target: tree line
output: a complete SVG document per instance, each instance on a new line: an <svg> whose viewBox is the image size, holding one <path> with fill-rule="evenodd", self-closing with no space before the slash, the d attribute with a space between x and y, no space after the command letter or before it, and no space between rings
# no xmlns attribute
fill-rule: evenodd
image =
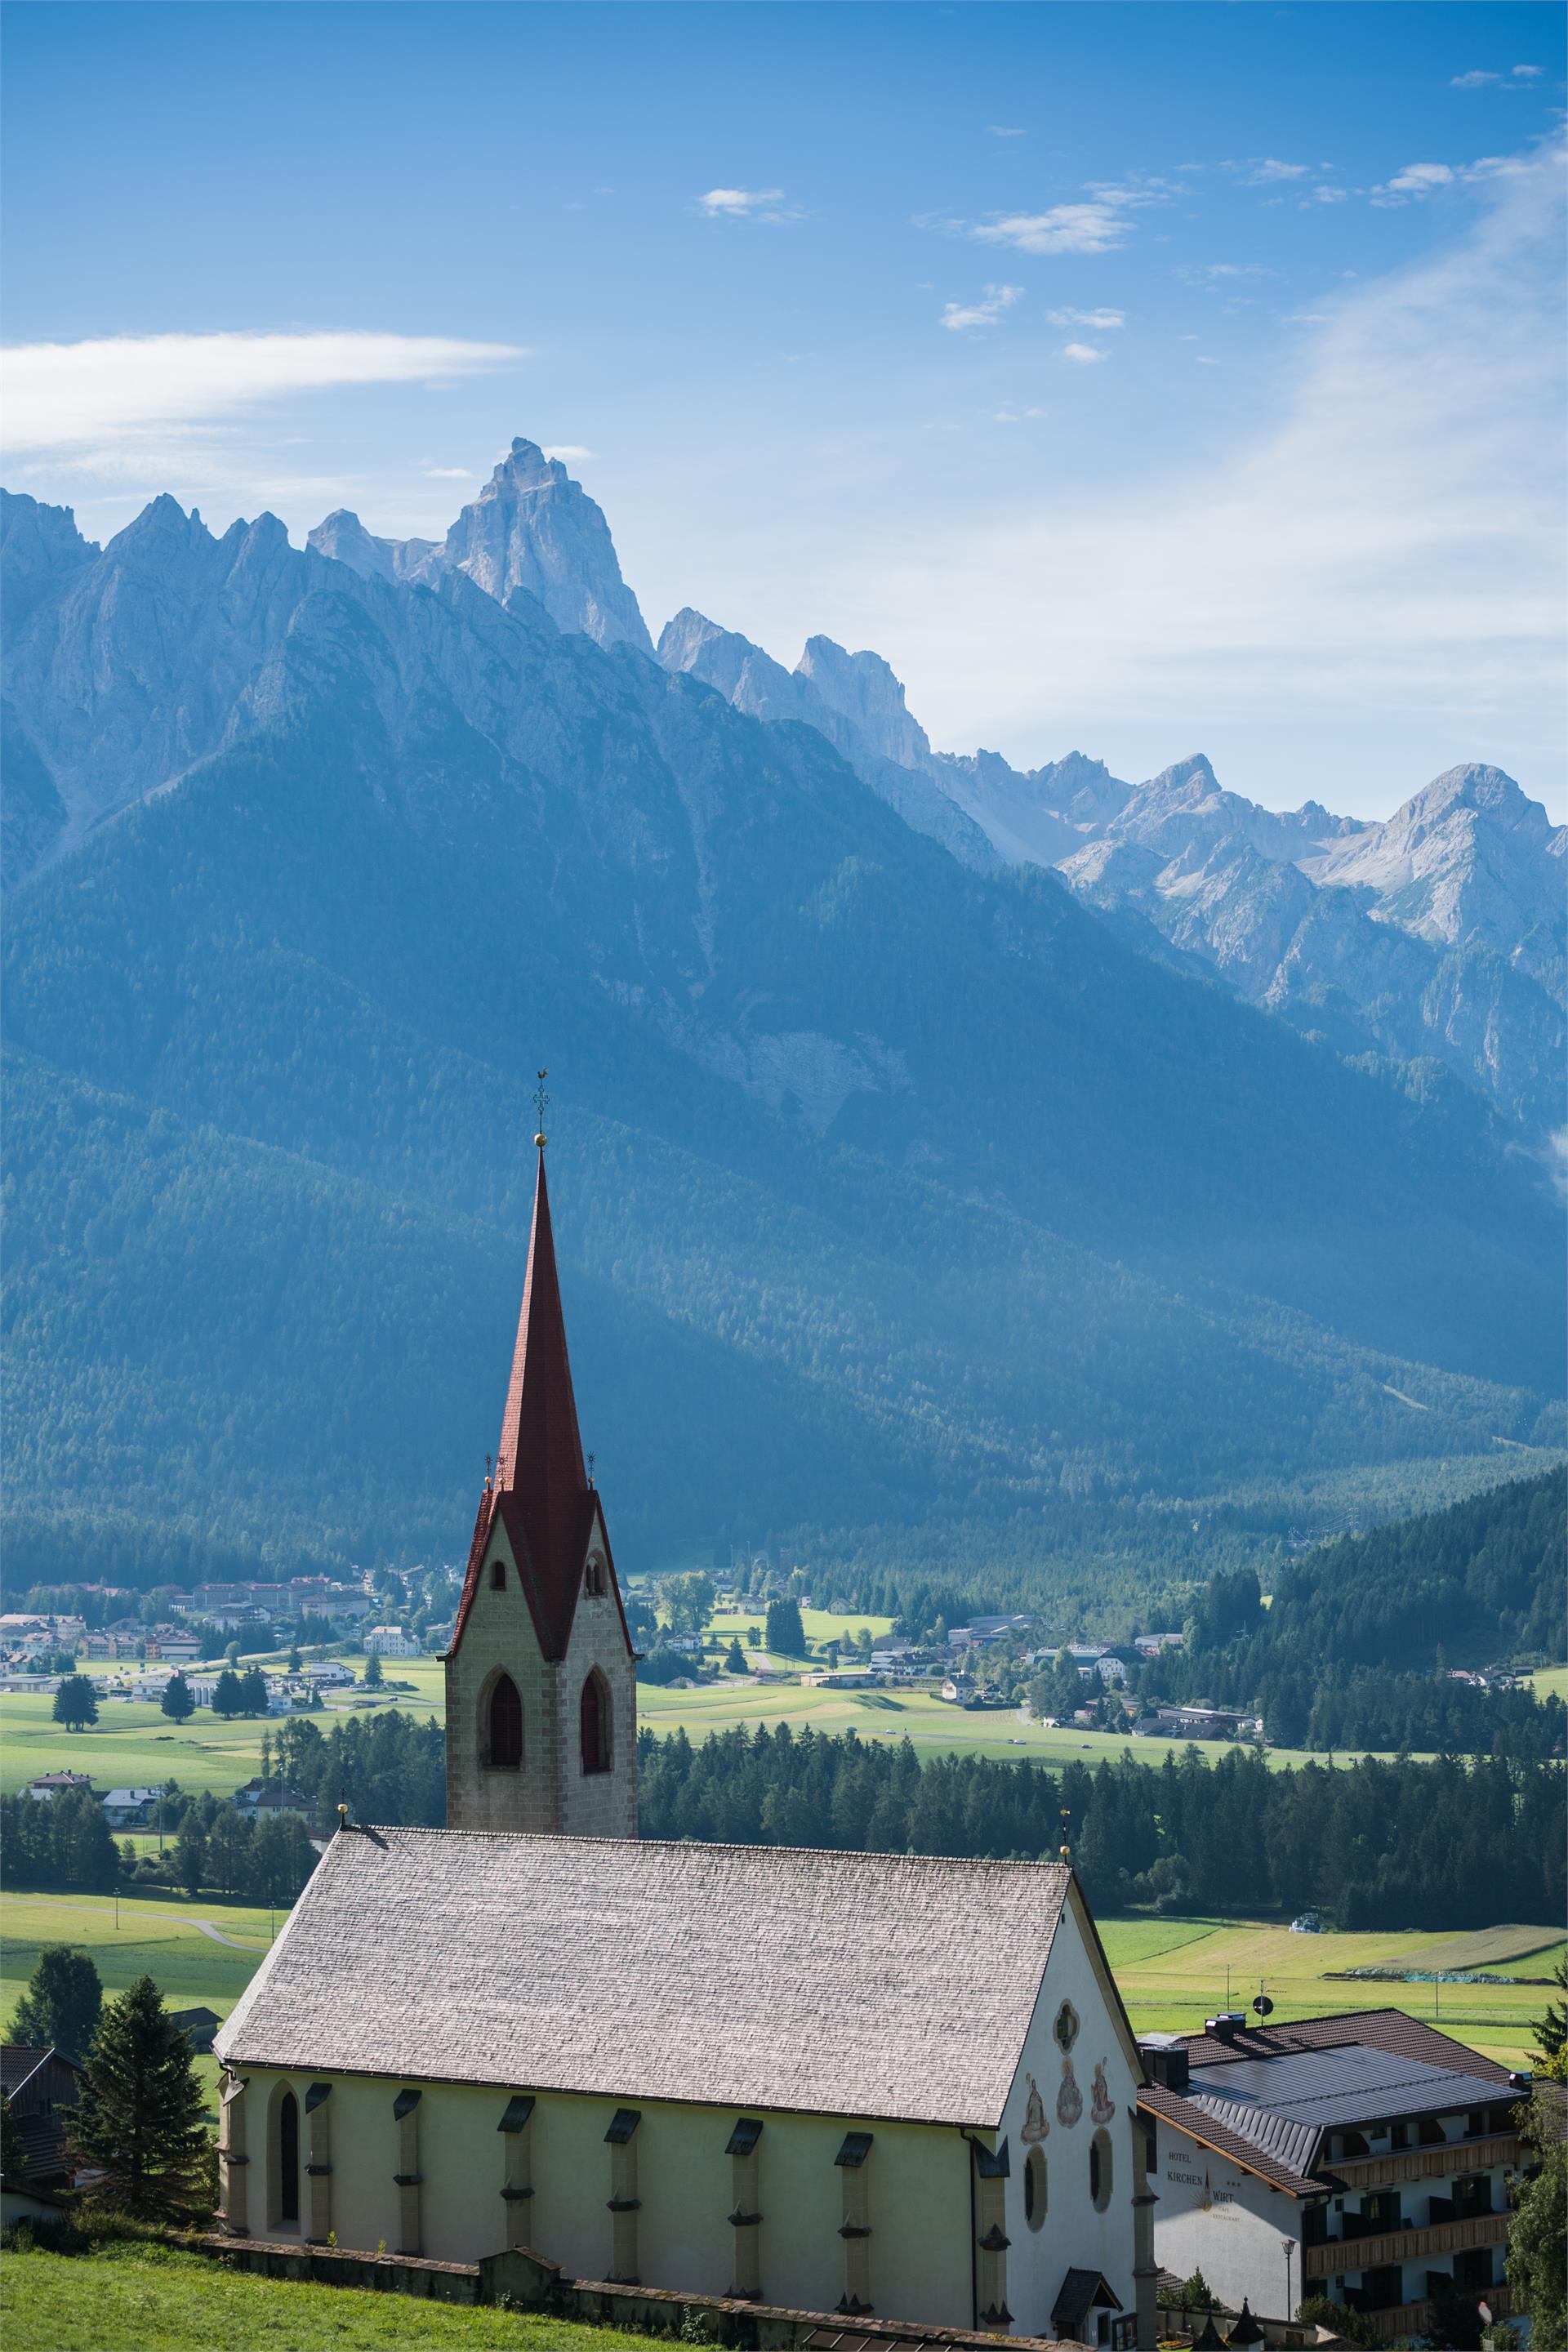
<svg viewBox="0 0 1568 2352"><path fill-rule="evenodd" d="M921 1761L911 1743L794 1731L784 1726L712 1734L699 1748L684 1735L639 1737L639 1818L644 1836L1005 1859L1050 1857L1067 1838L1090 1901L1106 1912L1131 1905L1236 1914L1321 1908L1344 1928L1472 1927L1508 1917L1549 1921L1563 1916L1568 1821L1560 1770L1500 1759L1380 1759L1271 1771L1257 1752L1227 1748L1210 1762L1192 1745L1149 1764L1129 1754L1094 1769L946 1755Z"/></svg>

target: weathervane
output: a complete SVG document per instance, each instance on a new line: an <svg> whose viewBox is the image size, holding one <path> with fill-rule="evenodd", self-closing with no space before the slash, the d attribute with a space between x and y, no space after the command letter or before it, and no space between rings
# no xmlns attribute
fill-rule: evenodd
<svg viewBox="0 0 1568 2352"><path fill-rule="evenodd" d="M492 1456L488 1451L485 1456L486 1474L485 1478L485 1486L488 1491L492 1485Z"/></svg>
<svg viewBox="0 0 1568 2352"><path fill-rule="evenodd" d="M588 1487L593 1488L595 1482L595 1454L590 1451L587 1457Z"/></svg>
<svg viewBox="0 0 1568 2352"><path fill-rule="evenodd" d="M551 1098L546 1092L544 1082L548 1075L547 1069L542 1067L538 1073L538 1084L534 1096L538 1124L534 1140L537 1147L542 1150L547 1139L544 1130L544 1112Z"/></svg>

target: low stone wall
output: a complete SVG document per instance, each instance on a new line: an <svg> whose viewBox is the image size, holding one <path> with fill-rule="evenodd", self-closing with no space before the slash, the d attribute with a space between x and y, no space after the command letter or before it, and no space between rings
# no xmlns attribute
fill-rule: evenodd
<svg viewBox="0 0 1568 2352"><path fill-rule="evenodd" d="M979 2352L1004 2340L1025 2352L1082 2352L1041 2339L942 2329L896 2322L763 2305L744 2300L566 2278L555 2264L523 2250L501 2252L473 2265L437 2263L409 2255L364 2253L326 2246L214 2235L200 2241L204 2251L238 2269L270 2277L299 2279L451 2302L497 2305L668 2336L682 2336L690 2324L702 2324L711 2342L744 2352Z"/></svg>
<svg viewBox="0 0 1568 2352"><path fill-rule="evenodd" d="M265 2276L306 2281L473 2305L480 2300L480 2266L443 2263L399 2254L374 2254L291 2240L268 2241L209 2234L199 2242L202 2252L226 2261L233 2267Z"/></svg>

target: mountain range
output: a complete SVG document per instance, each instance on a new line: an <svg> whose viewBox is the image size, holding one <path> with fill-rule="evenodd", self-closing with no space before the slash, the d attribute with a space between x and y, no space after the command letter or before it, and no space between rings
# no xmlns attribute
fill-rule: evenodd
<svg viewBox="0 0 1568 2352"><path fill-rule="evenodd" d="M557 1217L584 1412L630 1565L730 1531L803 1530L846 1559L891 1541L905 1559L1134 1559L1175 1574L1215 1528L1281 1529L1312 1483L1374 1503L1423 1477L1475 1485L1561 1441L1561 1255L1539 1076L1562 1030L1561 837L1498 770L1456 770L1384 826L1267 812L1223 793L1202 760L1131 787L1079 754L1035 772L932 753L887 664L813 637L795 671L688 611L651 642L599 509L558 462L520 440L442 543L377 539L340 511L297 550L271 516L216 536L164 497L100 550L63 510L6 497L0 538L9 639L5 696L10 1576L60 1573L67 1559L141 1577L226 1560L451 1556L461 1547L514 1318L529 1191L534 1066L549 1062Z"/></svg>

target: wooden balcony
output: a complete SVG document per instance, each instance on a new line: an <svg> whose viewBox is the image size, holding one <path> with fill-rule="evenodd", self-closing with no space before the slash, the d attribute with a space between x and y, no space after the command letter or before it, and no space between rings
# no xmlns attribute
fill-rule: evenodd
<svg viewBox="0 0 1568 2352"><path fill-rule="evenodd" d="M1509 2216L1503 2212L1352 2238L1328 2241L1304 2249L1305 2276L1310 2279L1412 2262L1429 2257L1451 2257L1457 2252L1500 2244L1506 2242Z"/></svg>
<svg viewBox="0 0 1568 2352"><path fill-rule="evenodd" d="M1336 2159L1322 2166L1352 2189L1369 2190L1501 2167L1519 2168L1521 2158L1518 2133L1496 2134L1370 2158Z"/></svg>
<svg viewBox="0 0 1568 2352"><path fill-rule="evenodd" d="M1428 2300L1375 2311L1365 2315L1384 2342L1405 2341L1425 2335L1430 2324L1434 2307ZM1479 2291L1479 2299L1490 2313L1493 2322L1507 2319L1511 2315L1511 2297L1506 2286L1499 2285Z"/></svg>

